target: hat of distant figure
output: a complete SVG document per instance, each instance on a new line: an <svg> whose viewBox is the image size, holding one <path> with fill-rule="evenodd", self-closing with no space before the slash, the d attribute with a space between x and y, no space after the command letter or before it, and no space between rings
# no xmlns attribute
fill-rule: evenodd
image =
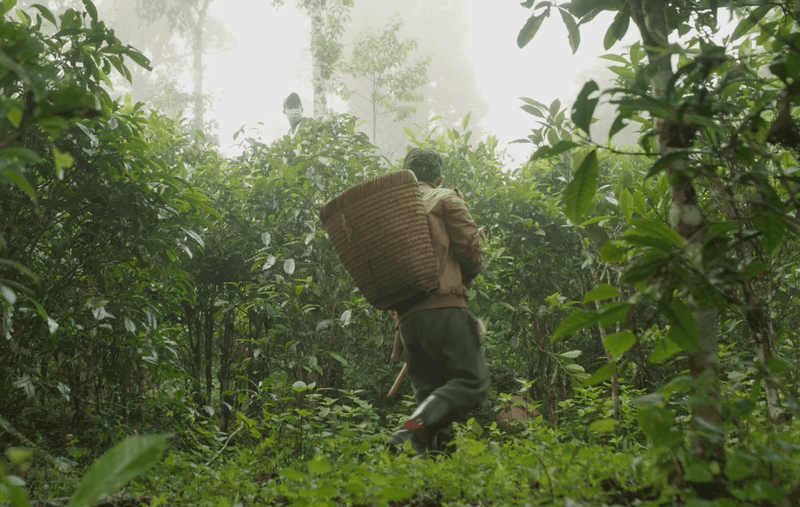
<svg viewBox="0 0 800 507"><path fill-rule="evenodd" d="M287 96L283 103L283 109L285 110L289 109L302 108L302 104L300 99L297 93L292 93L288 96Z"/></svg>
<svg viewBox="0 0 800 507"><path fill-rule="evenodd" d="M442 160L440 155L433 150L420 148L413 148L407 154L403 163L403 168L413 171L419 181L433 182L441 175L442 169Z"/></svg>

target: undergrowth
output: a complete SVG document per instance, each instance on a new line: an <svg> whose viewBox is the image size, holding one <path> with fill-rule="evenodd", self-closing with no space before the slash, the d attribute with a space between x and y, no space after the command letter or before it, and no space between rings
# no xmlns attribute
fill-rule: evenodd
<svg viewBox="0 0 800 507"><path fill-rule="evenodd" d="M559 428L547 423L540 414L521 423L516 434L501 432L489 416L498 411L485 407L475 417L453 425L454 451L433 454L426 460L416 460L407 455L393 455L385 446L386 436L403 421L412 404L410 398L398 403L388 415L360 397L360 392L321 390L299 383L279 397L270 393L261 398L259 407L240 407L232 427L222 432L215 417L201 410L190 411L170 440L165 455L156 466L127 484L124 494L139 503L223 507L259 505L368 506L508 505L631 506L688 505L694 507L771 506L800 472L800 450L797 423L789 423L780 435L771 435L761 426L763 407L755 406L751 414L742 417L728 434L729 458L724 471L730 480L727 499L699 499L697 490L675 480L678 447L692 437L679 403L674 404L676 422L660 436L646 438L636 421L648 412L647 397L626 389L621 393L619 414L600 388L576 388L575 396L561 404L563 422ZM82 470L62 471L58 463L43 464L44 459L34 457L32 463L12 464L5 474L20 482L24 476L29 497L42 502L75 492ZM697 471L686 470L684 479L698 479ZM669 448L663 442L671 441L677 447Z"/></svg>

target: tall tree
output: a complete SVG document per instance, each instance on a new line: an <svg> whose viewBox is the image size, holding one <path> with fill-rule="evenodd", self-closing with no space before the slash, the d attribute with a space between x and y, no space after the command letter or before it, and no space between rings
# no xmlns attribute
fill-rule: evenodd
<svg viewBox="0 0 800 507"><path fill-rule="evenodd" d="M204 56L210 49L225 50L232 48L231 38L220 21L209 17L209 7L214 0L137 0L137 14L151 26L165 20L171 32L186 41L190 49L189 55L192 62L191 73L193 85L192 96L192 129L197 130L206 130L205 112L207 99L204 90Z"/></svg>
<svg viewBox="0 0 800 507"><path fill-rule="evenodd" d="M783 364L774 357L774 327L764 306L770 302L756 298L757 274L768 268L770 257L798 225L793 213L798 208L789 168L800 154L800 134L795 120L800 102L800 47L798 35L800 12L795 2L778 2L760 5L737 1L727 3L739 23L729 37L718 38L717 1L692 2L640 0L579 1L561 5L530 0L522 5L534 11L518 35L518 46L528 45L550 13L557 12L566 25L573 53L580 43L580 25L591 22L601 9L616 12L603 41L608 50L625 35L632 20L641 37L626 55L610 54L606 58L619 64L617 87L607 91L620 110L611 128L611 137L630 121L642 124L641 155L655 158L646 177L665 173L669 182L671 202L668 219L671 231L658 221L630 221L622 238L604 248L607 259L630 260L622 281L638 284L639 296L653 300L671 326L663 349L687 351L692 382L691 410L693 415L692 444L685 463L701 460L717 463L703 480L687 471L686 482L692 482L703 499L726 494L719 464L725 465L723 404L720 399L717 313L721 311L741 311L750 328L766 388L769 413L776 425L782 421L775 373ZM582 222L596 188L598 164L593 150L578 168L565 192L565 211L576 226ZM583 132L582 144L593 145L589 130L600 87L592 80L585 84L572 110L572 121ZM575 146L574 141L559 141L557 153ZM737 48L731 44L749 34L753 35ZM782 283L774 277L769 280L770 287ZM771 48L768 54L757 46ZM573 324L584 316L576 314ZM705 210L699 196L705 197Z"/></svg>
<svg viewBox="0 0 800 507"><path fill-rule="evenodd" d="M401 39L398 34L403 25L402 20L395 16L379 33L367 28L356 40L349 60L342 62L340 68L341 72L356 79L356 83L348 86L341 78L336 84L337 93L346 99L352 99L351 103L367 123L371 139L374 144L378 142L378 135L393 123L407 119L418 110L417 104L424 99L421 89L427 81L427 68L432 58L426 57L409 62L409 57L419 44L417 39Z"/></svg>
<svg viewBox="0 0 800 507"><path fill-rule="evenodd" d="M304 10L311 18L310 41L312 57L312 83L314 94L314 118L320 119L326 115L327 107L326 89L329 81L338 62L342 55L342 46L339 40L344 30L344 23L349 20L349 12L353 5L353 0L298 0L298 7ZM272 0L273 5L278 8L284 4L286 0Z"/></svg>

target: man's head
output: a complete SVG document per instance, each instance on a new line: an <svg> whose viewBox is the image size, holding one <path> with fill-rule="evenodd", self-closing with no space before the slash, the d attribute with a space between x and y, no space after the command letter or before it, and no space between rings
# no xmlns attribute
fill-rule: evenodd
<svg viewBox="0 0 800 507"><path fill-rule="evenodd" d="M302 114L303 110L301 101L299 97L296 93L292 93L283 101L283 110L290 122L291 127L294 128L302 119Z"/></svg>
<svg viewBox="0 0 800 507"><path fill-rule="evenodd" d="M441 175L442 169L442 160L440 155L436 152L430 149L412 148L407 154L404 160L403 167L405 169L411 170L415 175L419 181L424 181L435 184Z"/></svg>

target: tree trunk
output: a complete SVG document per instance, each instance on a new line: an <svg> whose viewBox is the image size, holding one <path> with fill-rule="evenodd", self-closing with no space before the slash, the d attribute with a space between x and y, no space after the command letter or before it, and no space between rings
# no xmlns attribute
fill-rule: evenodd
<svg viewBox="0 0 800 507"><path fill-rule="evenodd" d="M210 297L206 308L204 317L205 323L204 335L205 341L204 345L205 353L205 394L206 396L205 403L210 405L213 388L213 376L212 372L213 354L214 314L214 309L212 299Z"/></svg>
<svg viewBox="0 0 800 507"><path fill-rule="evenodd" d="M688 351L691 377L695 380L695 391L707 396L713 402L692 405L692 416L718 427L722 425L721 405L717 402L719 398L717 333L716 310L712 308L692 308L700 350ZM652 71L651 80L652 94L657 98L665 97L670 81L674 75L670 52L666 50L669 44L666 10L666 2L659 0L643 0L632 3L634 21L639 29ZM699 207L691 175L686 172L688 164L685 158L674 162L665 170L670 181L671 201L669 216L671 226L688 242L694 241L694 236L701 232L705 225L705 220ZM700 458L724 461L724 451L721 440L712 444L707 437L695 433L691 453ZM665 118L654 118L655 126L658 131L658 151L663 155L684 147L686 140L681 136L677 139L671 137Z"/></svg>
<svg viewBox="0 0 800 507"><path fill-rule="evenodd" d="M223 432L227 432L230 420L231 411L234 401L234 396L228 391L232 391L234 386L233 377L231 373L232 353L232 349L234 330L234 312L232 310L223 314L220 345L220 366L218 376L219 383L221 427Z"/></svg>
<svg viewBox="0 0 800 507"><path fill-rule="evenodd" d="M325 92L325 84L328 77L327 66L323 58L323 53L320 49L320 45L325 41L324 26L324 20L323 16L325 0L315 0L308 7L311 20L311 45L313 66L312 75L312 81L314 96L314 118L319 120L325 115L327 104Z"/></svg>
<svg viewBox="0 0 800 507"><path fill-rule="evenodd" d="M204 108L203 79L204 67L203 63L204 45L204 30L208 12L208 8L211 0L202 0L192 35L193 75L193 129L203 131L204 127Z"/></svg>
<svg viewBox="0 0 800 507"><path fill-rule="evenodd" d="M201 377L202 351L201 347L202 341L202 323L199 318L195 307L188 304L184 306L184 314L186 319L187 333L189 349L189 362L187 369L191 376L193 385L190 386L193 397L193 402L198 405L202 404Z"/></svg>
<svg viewBox="0 0 800 507"><path fill-rule="evenodd" d="M758 360L765 374L765 396L770 420L777 427L784 422L784 412L780 402L778 386L767 369L767 361L775 355L772 344L775 340L768 306L758 305L756 299L750 290L749 283L745 286L748 294L749 305L745 312L745 317L751 332L751 337L755 345Z"/></svg>

